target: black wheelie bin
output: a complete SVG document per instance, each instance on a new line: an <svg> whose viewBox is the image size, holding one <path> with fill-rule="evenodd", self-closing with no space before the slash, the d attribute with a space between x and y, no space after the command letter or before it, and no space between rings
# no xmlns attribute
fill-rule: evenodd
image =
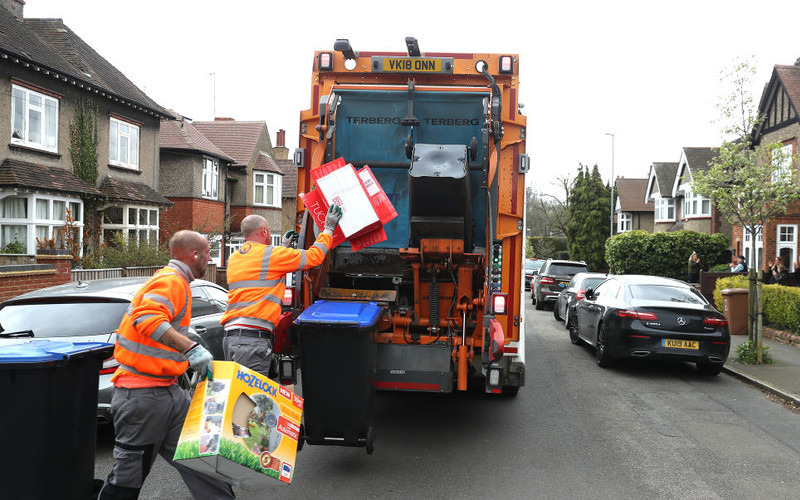
<svg viewBox="0 0 800 500"><path fill-rule="evenodd" d="M301 360L301 384L304 403L304 421L301 440L309 444L365 447L368 454L373 453L375 436L372 422L375 393L375 382L377 351L374 337L377 323L383 312L382 308L375 303L327 301L319 300L304 310L296 320Z"/></svg>
<svg viewBox="0 0 800 500"><path fill-rule="evenodd" d="M99 373L104 359L112 356L114 345L105 343L60 341L41 339L22 340L14 339L0 341L0 390L4 403L0 412L0 441L3 450L0 454L0 475L4 478L1 497L11 499L47 499L82 500L96 496L94 476Z"/></svg>

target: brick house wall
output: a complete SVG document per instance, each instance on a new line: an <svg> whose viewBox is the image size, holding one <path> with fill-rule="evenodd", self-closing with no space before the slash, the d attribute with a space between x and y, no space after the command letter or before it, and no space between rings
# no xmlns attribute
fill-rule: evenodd
<svg viewBox="0 0 800 500"><path fill-rule="evenodd" d="M191 229L203 233L221 233L224 229L225 207L222 201L193 198L181 198L171 197L170 199L175 205L161 215L161 222L163 241L165 241L175 232L182 229Z"/></svg>
<svg viewBox="0 0 800 500"><path fill-rule="evenodd" d="M43 288L68 283L71 279L72 255L56 255L50 256L38 255L34 257L37 264L42 264L52 266L48 269L38 269L33 266L0 266L0 302L4 301L22 294Z"/></svg>

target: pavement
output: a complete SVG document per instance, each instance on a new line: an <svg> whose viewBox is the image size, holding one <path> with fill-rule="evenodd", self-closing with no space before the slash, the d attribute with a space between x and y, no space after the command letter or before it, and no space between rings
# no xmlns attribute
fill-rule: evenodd
<svg viewBox="0 0 800 500"><path fill-rule="evenodd" d="M731 347L728 359L723 368L724 372L728 373L797 405L800 406L800 348L764 338L761 345L768 347L768 352L774 360L774 364L750 365L736 361L737 347L748 340L748 335L731 335Z"/></svg>

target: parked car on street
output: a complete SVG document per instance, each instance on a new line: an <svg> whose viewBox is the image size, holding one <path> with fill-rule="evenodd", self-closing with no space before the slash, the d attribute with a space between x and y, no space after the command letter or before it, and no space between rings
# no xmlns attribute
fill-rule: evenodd
<svg viewBox="0 0 800 500"><path fill-rule="evenodd" d="M582 261L575 261L548 259L533 279L531 293L532 302L537 310L543 309L546 303L554 303L559 294L567 285L574 275L580 272L589 272L587 265Z"/></svg>
<svg viewBox="0 0 800 500"><path fill-rule="evenodd" d="M717 376L729 354L730 338L727 318L717 310L692 286L682 281L661 277L637 275L612 275L595 288L587 288L584 299L576 304L576 328L570 330L570 339L575 345L584 341L595 347L597 365L604 367L610 366L616 358L643 358L694 362L701 373Z"/></svg>
<svg viewBox="0 0 800 500"><path fill-rule="evenodd" d="M596 288L600 283L606 279L607 275L603 273L578 273L571 279L566 288L561 291L557 297L553 307L554 318L558 321L565 321L565 327L569 329L570 322L574 323L574 318L575 306L577 302L583 299L587 288Z"/></svg>
<svg viewBox="0 0 800 500"><path fill-rule="evenodd" d="M545 261L541 259L525 259L525 277L524 281L525 287L525 291L529 291L531 288L531 284L533 276L538 273L538 272L543 265Z"/></svg>
<svg viewBox="0 0 800 500"><path fill-rule="evenodd" d="M74 342L101 342L114 343L116 330L134 295L146 281L147 277L115 278L65 284L33 291L5 301L0 306L0 342L21 335ZM223 329L219 321L227 306L227 291L214 283L203 280L195 280L191 283L192 303L192 315L190 337L205 346L217 360L224 359L222 348ZM112 357L105 360L100 372L98 406L98 422L110 422L110 405L113 388L110 379L119 364Z"/></svg>

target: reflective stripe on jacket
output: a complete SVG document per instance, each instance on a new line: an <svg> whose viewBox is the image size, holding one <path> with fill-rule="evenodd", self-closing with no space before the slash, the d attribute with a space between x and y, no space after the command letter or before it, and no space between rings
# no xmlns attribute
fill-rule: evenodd
<svg viewBox="0 0 800 500"><path fill-rule="evenodd" d="M189 283L194 279L189 267L177 260L171 260L169 264L154 274L135 295L118 329L114 356L120 365L112 378L113 383L118 377L134 375L163 383L171 380L184 373L188 366L185 356L178 351L159 342L164 333L171 327L186 335L191 321L191 296Z"/></svg>
<svg viewBox="0 0 800 500"><path fill-rule="evenodd" d="M281 306L285 289L285 274L292 272L318 266L323 262L332 242L332 235L321 233L312 246L305 250L299 250L278 246L265 245L253 242L247 242L236 252L231 255L227 263L228 297L228 307L221 320L223 326L234 325L273 330L281 314Z"/></svg>

